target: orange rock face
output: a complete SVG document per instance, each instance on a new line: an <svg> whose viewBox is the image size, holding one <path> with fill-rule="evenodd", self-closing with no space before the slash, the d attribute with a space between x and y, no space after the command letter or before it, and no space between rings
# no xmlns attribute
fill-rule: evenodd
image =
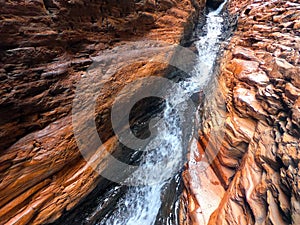
<svg viewBox="0 0 300 225"><path fill-rule="evenodd" d="M271 1L257 0L240 1L230 0L227 8L232 17L239 13L237 28L221 59L220 72L218 79L220 83L218 89L224 97L226 102L226 111L219 107L213 107L210 103L219 100L209 99L204 108L208 112L204 113L203 125L204 129L201 131L200 142L205 144L205 138L210 132L210 126L218 116L226 116L226 121L223 126L224 138L216 141L216 146L220 145L219 151L211 166L223 187L225 191L219 191L221 199L214 212L209 216L209 220L198 222L194 219L202 216L199 214L201 202L194 201L198 194L190 185L191 181L185 181L186 187L186 192L183 198L186 203L187 216L185 224L296 224L300 224L300 177L299 168L300 143L299 102L300 48L299 29L300 5L298 0L283 1L279 0ZM207 153L214 151L212 145L204 146ZM207 196L207 202L211 197L214 201L214 196ZM214 181L216 177L212 176L210 180ZM186 172L192 176L188 168Z"/></svg>
<svg viewBox="0 0 300 225"><path fill-rule="evenodd" d="M148 1L126 1L50 0L35 0L31 1L0 1L1 20L0 25L0 58L0 90L1 94L0 105L0 181L0 224L43 224L55 221L63 212L71 209L87 196L100 182L104 189L108 184L86 164L79 152L72 131L71 110L76 82L85 74L86 70L92 63L91 56L101 55L101 51L130 41L143 40L157 40L173 43L183 42L191 32L199 12L204 7L204 1L176 0ZM96 115L98 130L110 151L117 149L118 145L109 125L109 109L113 101L113 96L127 82L134 80L137 76L164 75L167 66L149 62L134 64L123 70L106 84L111 87L103 98L99 100Z"/></svg>

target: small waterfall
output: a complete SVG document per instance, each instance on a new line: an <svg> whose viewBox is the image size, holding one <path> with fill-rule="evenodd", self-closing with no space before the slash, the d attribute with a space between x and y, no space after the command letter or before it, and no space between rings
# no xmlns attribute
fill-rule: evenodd
<svg viewBox="0 0 300 225"><path fill-rule="evenodd" d="M177 113L182 113L181 108L184 103L181 97L182 93L174 93L171 89L170 94L172 97L172 102L166 103L166 107L163 115L165 124L165 128L159 131L159 139L154 139L160 142L159 149L152 149L153 143L150 142L146 150L147 154L144 155L141 162L141 166L135 173L139 174L140 170L144 171L150 169L148 175L154 179L158 179L164 174L154 174L151 169L157 161L166 161L167 163L164 169L164 173L169 173L175 167L181 166L178 164L184 156L177 154L184 152L181 148L183 147L182 132L182 128L178 126L180 123ZM159 210L162 205L161 196L162 189L168 180L151 186L129 187L125 195L118 201L117 206L109 216L98 223L98 225L148 225L155 224ZM207 16L205 25L198 34L197 41L195 42L199 57L193 70L190 77L180 82L180 85L189 96L201 90L210 81L213 71L214 65L220 46L220 37L223 27L223 19L220 14L225 4L225 2L216 10L210 11ZM141 179L145 179L143 176Z"/></svg>

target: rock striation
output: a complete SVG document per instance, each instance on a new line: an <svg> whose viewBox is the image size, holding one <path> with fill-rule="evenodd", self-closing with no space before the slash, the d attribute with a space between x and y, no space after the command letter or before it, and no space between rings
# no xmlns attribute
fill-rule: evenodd
<svg viewBox="0 0 300 225"><path fill-rule="evenodd" d="M198 223L195 219L201 217L201 202L194 201L197 197L197 192L193 192L187 181L186 183L186 195L183 201L186 201L188 218L186 218L185 224L296 224L300 224L300 165L299 161L300 151L300 125L299 120L300 84L299 80L300 68L300 29L299 25L300 11L300 5L298 0L281 1L249 0L241 1L229 0L228 9L230 16L234 18L238 17L237 29L223 53L218 76L219 84L216 91L222 94L205 103L203 120L202 124L203 128L200 132L199 153L204 146L208 158L211 152L218 152L211 166L223 187L224 191L219 191L222 198L211 217L202 223ZM214 140L215 145L207 145L210 134L216 122L222 117L226 117L223 129L224 135ZM227 108L219 107L223 97ZM215 106L211 106L211 102L216 102ZM212 175L211 182L216 179Z"/></svg>
<svg viewBox="0 0 300 225"><path fill-rule="evenodd" d="M80 203L99 183L105 189L109 183L88 167L78 151L72 128L71 111L76 82L86 73L86 69L91 65L93 56L101 55L101 51L130 42L140 40L158 40L170 43L183 43L190 34L201 10L204 6L204 1L178 0L115 1L69 0L39 0L19 1L0 1L1 18L0 23L0 83L1 87L0 112L0 217L0 224L44 224L53 222L59 218L63 212L70 210ZM168 65L159 65L149 62L136 64L122 71L107 83L111 87L103 98L99 100L96 110L96 120L99 133L110 151L116 151L118 145L109 124L110 113L109 109L113 101L113 97L126 83L135 79L137 74L142 77L152 75L164 75Z"/></svg>

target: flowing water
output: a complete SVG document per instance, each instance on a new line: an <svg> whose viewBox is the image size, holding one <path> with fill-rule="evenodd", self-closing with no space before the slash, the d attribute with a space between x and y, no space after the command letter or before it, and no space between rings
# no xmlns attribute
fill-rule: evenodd
<svg viewBox="0 0 300 225"><path fill-rule="evenodd" d="M177 113L182 113L180 109L183 99L179 97L183 94L181 93L172 93L172 102L167 103L163 114L165 126L159 130L159 138L154 140L159 142L159 149L153 149L152 145L157 146L156 143L150 142L146 149L149 154L145 154L141 162L141 168L136 173L147 171L147 169L155 167L157 161L166 161L165 168L156 172L152 171L146 174L153 179L161 180L159 178L171 172L176 168L178 174L182 165L182 160L185 147L181 127L179 126L180 120ZM163 203L161 199L162 194L162 190L169 181L161 181L154 185L134 187L129 187L125 195L117 202L116 207L108 217L103 219L96 224L100 225L148 225L155 224L160 209ZM190 77L180 82L180 85L189 96L203 89L211 79L215 62L217 57L220 45L220 37L222 33L223 25L223 17L220 15L225 3L224 3L216 10L212 10L207 14L205 26L196 30L197 39L195 43L198 52L199 53L195 67L192 72ZM149 177L141 177L141 179L149 179Z"/></svg>

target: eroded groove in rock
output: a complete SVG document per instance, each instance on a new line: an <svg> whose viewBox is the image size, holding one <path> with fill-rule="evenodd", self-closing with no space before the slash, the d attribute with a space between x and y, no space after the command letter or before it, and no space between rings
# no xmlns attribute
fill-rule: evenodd
<svg viewBox="0 0 300 225"><path fill-rule="evenodd" d="M224 186L225 193L218 208L211 216L208 224L300 224L300 188L299 139L300 135L299 116L299 105L300 43L300 25L299 21L300 11L300 5L298 0L284 1L280 0L270 1L259 0L253 1L241 1L230 0L228 9L232 17L239 15L237 30L234 34L221 59L220 73L218 78L220 82L219 90L226 99L226 112L218 108L214 108L213 114L204 113L203 134L199 139L205 143L205 138L210 132L210 125L215 118L214 114L226 116L225 133L224 139L218 141L223 144L212 166ZM197 207L189 207L190 210L197 210ZM205 151L212 151L209 145Z"/></svg>

